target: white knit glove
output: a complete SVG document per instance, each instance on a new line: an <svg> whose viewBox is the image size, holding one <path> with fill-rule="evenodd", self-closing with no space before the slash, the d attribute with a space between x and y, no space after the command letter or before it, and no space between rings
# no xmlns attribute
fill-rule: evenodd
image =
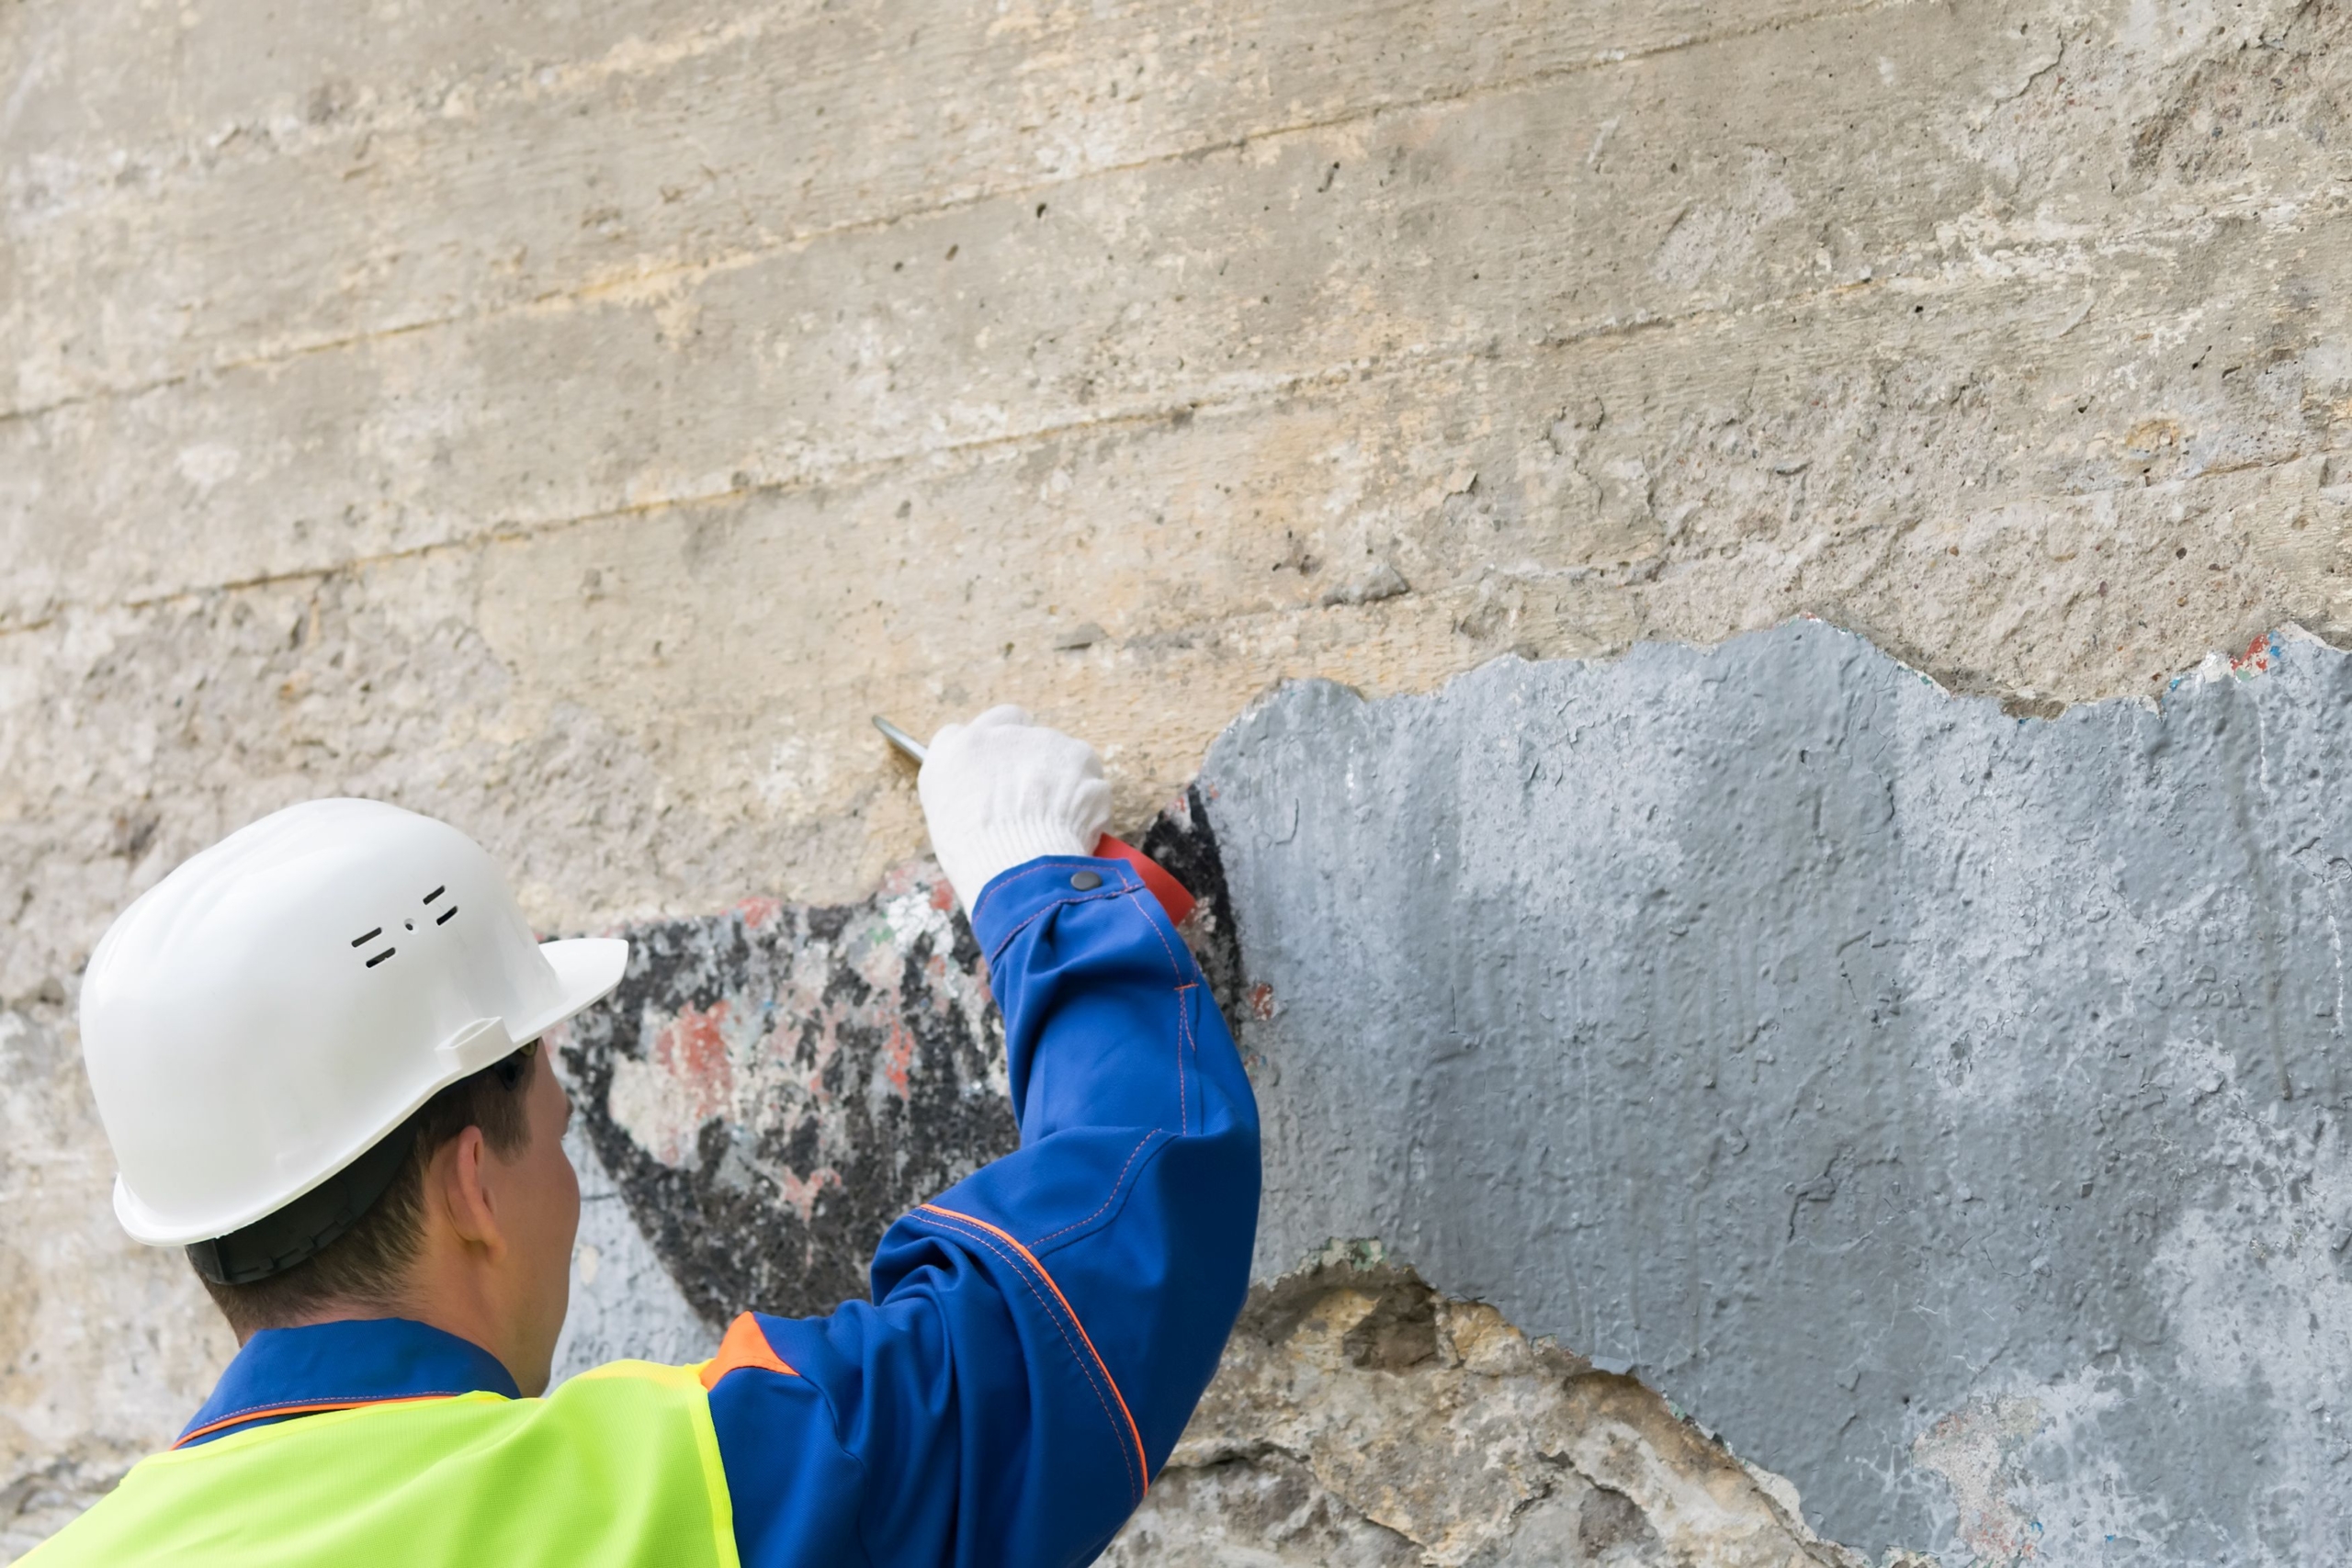
<svg viewBox="0 0 2352 1568"><path fill-rule="evenodd" d="M988 883L1000 874L1041 856L1089 856L1108 825L1112 795L1100 758L1085 742L1033 723L1025 709L1001 705L981 714L967 725L947 724L933 738L917 783L934 852L967 913Z"/></svg>

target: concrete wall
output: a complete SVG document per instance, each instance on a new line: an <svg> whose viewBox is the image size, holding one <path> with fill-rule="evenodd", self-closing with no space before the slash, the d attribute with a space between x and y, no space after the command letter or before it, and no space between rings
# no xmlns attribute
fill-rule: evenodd
<svg viewBox="0 0 2352 1568"><path fill-rule="evenodd" d="M565 1057L593 1102L580 1153L594 1169L570 1355L642 1343L688 1355L729 1292L813 1301L833 1287L889 1190L890 1148L983 1158L990 1025L918 858L908 776L873 741L878 709L917 728L1012 696L1103 747L1124 822L1230 884L1195 934L1243 1013L1272 1121L1275 1201L1252 1325L1176 1469L1118 1551L1201 1561L1829 1561L1891 1545L2000 1561L2292 1560L2333 1526L2326 1266L2295 1234L2325 1219L2335 1016L2300 1013L2332 940L2325 791L2246 773L2291 754L2322 769L2337 747L2331 655L2288 638L2283 670L2133 706L2290 623L2352 635L2345 12L2335 5L0 0L0 1540L19 1547L62 1521L199 1401L229 1345L177 1262L113 1229L108 1162L77 1073L77 971L113 910L226 830L310 795L368 793L464 825L511 868L548 930L628 928L645 938L633 1013L582 1029ZM1753 1153L1678 1099L1638 1107L1646 1138L1579 1142L1575 1119L1685 1085L1768 999L1826 1063L1801 1134L1774 1144L1738 1118L1803 1107L1792 1043L1781 1075L1747 1079L1736 1126ZM1306 1171L1350 1101L1316 1089L1349 1050L1444 1091L1387 1184L1334 1200ZM801 1114L754 1069L764 1032L737 1010L847 972L873 989L802 1043L867 1096L860 1117ZM1445 880L1392 903L1279 892L1286 862L1378 887L1405 865L1395 839L1459 824L1467 861L1501 880ZM1866 1216L1931 1165L1971 1191L1956 1212L1905 1209L1906 1286L1838 1247L1894 1245ZM2270 1492L2221 1499L2214 1476L2163 1448L2185 1422L2258 1441ZM1596 979L1543 1015L1536 998L1573 952L1596 962L1660 941L1681 990ZM1718 1172L1675 1215L1631 1234L1606 1185ZM1669 850L1749 811L1781 826L1753 865ZM1389 952L1403 1012L1309 1004ZM2006 928L1939 908L1921 870L1997 884ZM1806 760L1701 769L1746 736L1798 737ZM2145 1257L2052 1252L2033 1238L2145 1230ZM1891 933L1840 998L1831 928ZM1754 1296L1697 1319L1716 1264L1762 1270ZM1598 888L1711 890L1703 924ZM1995 1088L2017 1090L2046 1134L2011 1160ZM2131 950L2063 928L2100 886ZM1812 614L1885 651L1784 632L1724 640ZM1658 783L1663 822L1588 804ZM1966 807L1957 768L2021 770ZM1824 801L1839 853L1786 827ZM1623 720L1621 745L1579 738L1579 714ZM1807 1347L1843 1336L1871 1348L1835 1367ZM1961 1313L1928 1325L1917 1292L1954 1292Z"/></svg>

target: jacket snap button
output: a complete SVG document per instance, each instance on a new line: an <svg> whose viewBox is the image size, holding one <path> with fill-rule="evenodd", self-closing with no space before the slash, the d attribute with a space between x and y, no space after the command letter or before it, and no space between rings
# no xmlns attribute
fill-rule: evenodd
<svg viewBox="0 0 2352 1568"><path fill-rule="evenodd" d="M1069 880L1071 887L1080 891L1089 891L1100 886L1102 879L1100 874L1091 871L1080 871L1072 874Z"/></svg>

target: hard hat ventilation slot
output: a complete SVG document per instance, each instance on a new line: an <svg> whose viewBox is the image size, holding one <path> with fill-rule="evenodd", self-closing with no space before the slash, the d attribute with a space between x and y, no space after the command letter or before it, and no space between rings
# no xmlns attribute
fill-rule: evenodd
<svg viewBox="0 0 2352 1568"><path fill-rule="evenodd" d="M386 950L366 960L366 966L372 968L392 956L396 952L396 948L387 948Z"/></svg>
<svg viewBox="0 0 2352 1568"><path fill-rule="evenodd" d="M445 924L458 913L458 907L453 905L435 919L435 926Z"/></svg>
<svg viewBox="0 0 2352 1568"><path fill-rule="evenodd" d="M431 904L447 891L446 885L435 889L424 897L422 902L427 905Z"/></svg>
<svg viewBox="0 0 2352 1568"><path fill-rule="evenodd" d="M356 948L360 947L382 934L382 928L379 927L352 940L350 945Z"/></svg>

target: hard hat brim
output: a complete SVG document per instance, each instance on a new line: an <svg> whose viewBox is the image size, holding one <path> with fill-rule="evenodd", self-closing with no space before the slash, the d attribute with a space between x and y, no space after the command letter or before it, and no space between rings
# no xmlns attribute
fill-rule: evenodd
<svg viewBox="0 0 2352 1568"><path fill-rule="evenodd" d="M539 942L537 950L553 970L557 980L557 1001L538 1016L502 1021L506 1041L503 1049L492 1045L492 1060L539 1036L614 992L626 972L630 943L615 938L578 938ZM431 1096L477 1068L461 1063L432 1082L374 1136L352 1150L348 1157L250 1213L241 1213L227 1223L189 1224L153 1211L137 1196L119 1173L113 1185L112 1202L119 1222L135 1240L150 1246L182 1246L230 1234L293 1201L327 1180L394 1130Z"/></svg>
<svg viewBox="0 0 2352 1568"><path fill-rule="evenodd" d="M627 968L629 948L628 941L612 938L575 938L539 943L538 951L555 971L562 998L549 1016L535 1021L517 1021L507 1027L510 1036L518 1045L541 1034L611 994L618 986Z"/></svg>

